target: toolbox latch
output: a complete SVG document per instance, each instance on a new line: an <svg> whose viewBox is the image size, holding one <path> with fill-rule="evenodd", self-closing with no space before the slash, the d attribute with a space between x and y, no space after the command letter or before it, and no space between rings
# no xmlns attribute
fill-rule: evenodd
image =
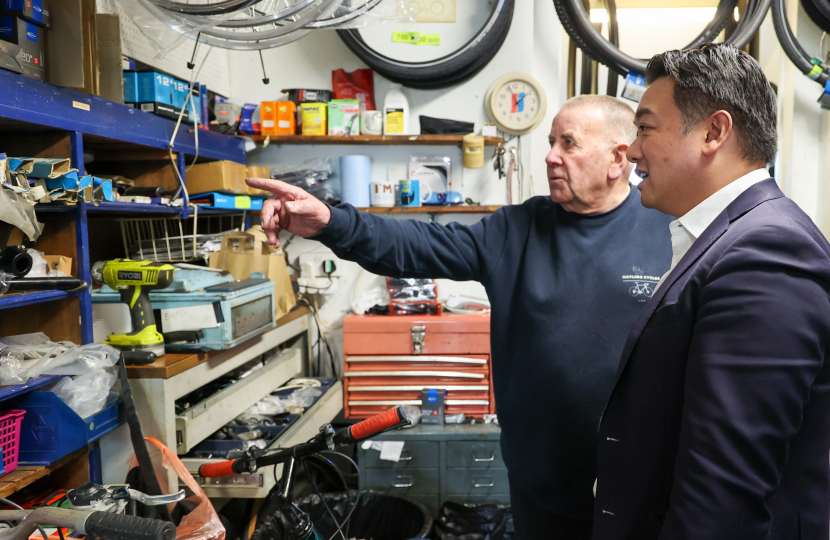
<svg viewBox="0 0 830 540"><path fill-rule="evenodd" d="M414 354L420 354L423 348L426 334L426 326L412 326L411 329L411 336L413 347Z"/></svg>

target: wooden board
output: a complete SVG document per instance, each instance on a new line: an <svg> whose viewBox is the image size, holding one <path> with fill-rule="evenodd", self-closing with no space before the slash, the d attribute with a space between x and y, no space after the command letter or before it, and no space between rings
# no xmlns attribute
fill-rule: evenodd
<svg viewBox="0 0 830 540"><path fill-rule="evenodd" d="M69 464L74 464L69 476L72 481L57 487L76 487L88 481L89 473L88 469L87 448L84 447L64 457L49 466L20 466L10 473L0 478L0 497L7 497L38 480L47 476ZM80 474L79 478L72 478Z"/></svg>
<svg viewBox="0 0 830 540"><path fill-rule="evenodd" d="M167 379L186 371L202 363L215 355L225 351L212 351L208 352L186 353L167 353L153 363L147 365L127 366L128 377L139 379L144 378ZM306 306L300 306L277 321L277 326L272 331L299 318L311 312ZM244 343L237 347L245 347Z"/></svg>
<svg viewBox="0 0 830 540"><path fill-rule="evenodd" d="M345 145L403 145L426 146L461 146L463 135L392 135L388 136L380 135L338 136L277 135L263 136L244 136L263 143L267 138L270 144L296 144ZM485 146L495 146L504 141L501 137L484 137Z"/></svg>
<svg viewBox="0 0 830 540"><path fill-rule="evenodd" d="M431 206L409 207L397 207L373 207L359 208L360 211L365 211L370 213L385 214L397 214L401 213L406 214L489 214L495 212L503 206Z"/></svg>

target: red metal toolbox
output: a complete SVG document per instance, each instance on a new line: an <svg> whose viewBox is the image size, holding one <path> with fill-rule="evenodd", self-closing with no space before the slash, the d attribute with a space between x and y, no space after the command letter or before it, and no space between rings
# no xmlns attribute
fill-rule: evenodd
<svg viewBox="0 0 830 540"><path fill-rule="evenodd" d="M489 315L466 315L444 314L440 315L397 316L349 315L344 320L343 334L344 346L344 409L347 418L366 418L400 404L420 405L421 390L425 388L442 388L447 390L446 414L462 412L469 416L478 417L495 411L490 368Z"/></svg>

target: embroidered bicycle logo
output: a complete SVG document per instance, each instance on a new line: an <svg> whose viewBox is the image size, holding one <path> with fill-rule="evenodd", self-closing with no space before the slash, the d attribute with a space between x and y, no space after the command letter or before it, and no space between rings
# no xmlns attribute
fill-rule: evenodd
<svg viewBox="0 0 830 540"><path fill-rule="evenodd" d="M653 290L649 282L640 283L638 282L633 285L629 290L629 294L634 297L642 296L651 297L653 293Z"/></svg>
<svg viewBox="0 0 830 540"><path fill-rule="evenodd" d="M631 297L645 299L651 298L660 279L660 277L643 274L635 274L631 275L623 275L622 278L623 282L628 286L628 292Z"/></svg>

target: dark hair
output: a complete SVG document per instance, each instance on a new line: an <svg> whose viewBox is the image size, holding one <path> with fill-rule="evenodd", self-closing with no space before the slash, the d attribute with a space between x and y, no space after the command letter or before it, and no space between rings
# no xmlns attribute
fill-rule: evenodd
<svg viewBox="0 0 830 540"><path fill-rule="evenodd" d="M645 77L647 85L662 77L670 77L675 83L673 98L682 115L687 133L704 118L719 110L730 112L744 158L750 161L764 161L768 164L774 162L777 146L777 136L776 123L777 117L775 93L758 63L748 54L730 45L721 43L706 43L693 49L668 51L654 56L647 66Z"/></svg>

